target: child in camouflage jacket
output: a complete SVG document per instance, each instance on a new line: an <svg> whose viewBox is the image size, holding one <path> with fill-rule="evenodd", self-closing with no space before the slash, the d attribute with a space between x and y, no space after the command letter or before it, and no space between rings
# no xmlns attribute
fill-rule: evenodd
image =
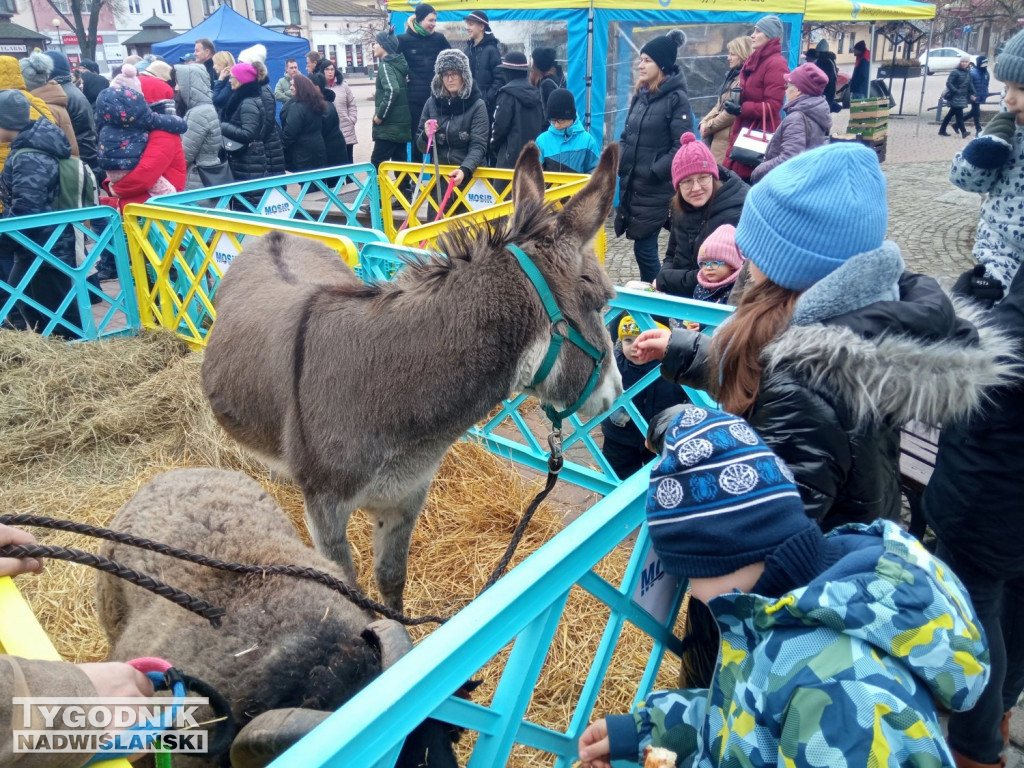
<svg viewBox="0 0 1024 768"><path fill-rule="evenodd" d="M972 707L989 676L988 648L966 593L955 576L915 540L888 521L842 527L825 535L805 512L791 472L740 417L691 405L686 407L668 431L660 460L652 470L646 512L653 545L666 572L690 579L691 597L706 603L718 622L722 645L711 689L655 691L630 715L610 716L590 724L579 740L580 758L586 767L609 768L611 760L638 759L647 745L675 751L677 764L697 768L755 766L954 766L936 711L936 702L957 712Z"/></svg>

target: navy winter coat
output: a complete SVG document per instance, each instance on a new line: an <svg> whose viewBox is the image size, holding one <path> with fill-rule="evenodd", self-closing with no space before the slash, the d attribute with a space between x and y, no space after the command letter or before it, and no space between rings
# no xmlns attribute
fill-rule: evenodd
<svg viewBox="0 0 1024 768"><path fill-rule="evenodd" d="M531 84L525 77L519 77L508 82L498 91L495 108L490 144L490 151L494 161L494 167L505 168L513 168L521 150L529 141L535 141L545 128L544 112L539 89Z"/></svg>
<svg viewBox="0 0 1024 768"><path fill-rule="evenodd" d="M1024 578L1024 561L1021 557L1020 543L1024 538L1024 517L1021 513L1021 500L1024 496L1024 477L1018 460L1024 453L1024 382L1018 379L1015 383L988 392L989 399L980 410L967 419L946 424L941 434L934 472L923 496L925 516L938 537L994 578L1010 580ZM990 311L988 321L1015 343L1017 349L1006 357L1019 365L1022 361L1020 345L1024 337L1024 270L1019 270L1002 301Z"/></svg>
<svg viewBox="0 0 1024 768"><path fill-rule="evenodd" d="M691 109L687 96L685 79L681 73L665 78L657 92L641 91L632 98L621 139L621 158L618 171L620 200L616 228L617 236L624 231L629 239L640 240L657 233L668 221L670 201L674 194L671 178L671 164L683 133L693 130Z"/></svg>
<svg viewBox="0 0 1024 768"><path fill-rule="evenodd" d="M487 104L488 116L493 114L498 90L504 82L500 69L501 57L496 37L490 33L486 33L479 44L474 44L472 40L468 41L466 51L474 84L479 89Z"/></svg>
<svg viewBox="0 0 1024 768"><path fill-rule="evenodd" d="M427 36L420 35L407 25L407 31L398 36L399 50L404 56L409 68L407 94L410 114L413 120L418 120L424 105L431 96L431 82L434 75L435 63L439 52L452 48L445 36L436 31Z"/></svg>

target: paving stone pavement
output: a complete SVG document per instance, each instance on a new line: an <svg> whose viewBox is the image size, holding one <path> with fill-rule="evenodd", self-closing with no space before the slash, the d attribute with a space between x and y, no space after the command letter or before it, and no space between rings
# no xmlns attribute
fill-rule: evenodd
<svg viewBox="0 0 1024 768"><path fill-rule="evenodd" d="M899 245L909 269L934 276L949 284L973 263L971 250L980 210L981 195L963 192L948 181L949 161L882 165L888 182L889 226L888 237ZM606 270L616 285L621 285L640 278L632 250L632 242L624 238L615 238L611 218L606 226L608 244L605 263ZM662 254L667 246L668 232L663 230L660 240Z"/></svg>

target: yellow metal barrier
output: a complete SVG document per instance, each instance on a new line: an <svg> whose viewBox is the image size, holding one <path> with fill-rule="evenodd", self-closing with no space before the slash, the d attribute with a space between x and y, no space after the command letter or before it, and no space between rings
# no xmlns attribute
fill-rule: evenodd
<svg viewBox="0 0 1024 768"><path fill-rule="evenodd" d="M0 653L27 659L53 661L63 660L38 622L31 609L10 577L0 577ZM125 759L117 759L95 763L96 768L131 768L131 763Z"/></svg>
<svg viewBox="0 0 1024 768"><path fill-rule="evenodd" d="M214 292L231 261L241 250L245 238L279 231L316 240L337 252L346 263L354 268L358 258L356 246L348 237L332 232L332 225L289 222L267 218L264 222L231 218L208 211L166 207L148 204L125 206L123 221L127 238L142 328L169 328L194 348L202 348L216 315L213 305Z"/></svg>
<svg viewBox="0 0 1024 768"><path fill-rule="evenodd" d="M385 162L378 168L378 177L384 232L392 242L396 242L398 228L391 202L398 201L408 221L407 228L417 227L432 221L436 216L440 202L448 186L448 174L456 170L459 166L440 165L441 186L438 190L434 166L429 163L425 167L414 163ZM510 201L513 169L479 167L463 189L455 188L446 206L446 211L480 211ZM590 179L589 175L557 172L544 172L545 181L548 191ZM399 188L405 184L415 188L414 199L410 200ZM426 211L423 217L418 216L425 203ZM420 173L422 167L425 171L421 180Z"/></svg>
<svg viewBox="0 0 1024 768"><path fill-rule="evenodd" d="M512 214L513 206L511 200L497 205L408 228L395 234L393 242L401 246L437 249L437 241L440 236L453 228L461 226L477 226ZM545 193L545 200L554 203L555 207L560 209L565 202L585 186L590 177L576 174L558 174L562 176L573 176L576 180L569 183L550 186ZM598 232L594 245L595 251L600 263L604 264L607 242L603 226ZM556 174L545 174L547 178ZM385 226L388 221L385 215Z"/></svg>

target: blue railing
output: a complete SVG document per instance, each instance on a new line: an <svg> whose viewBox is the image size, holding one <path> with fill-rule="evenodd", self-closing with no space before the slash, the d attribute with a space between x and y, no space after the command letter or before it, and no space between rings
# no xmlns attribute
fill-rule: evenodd
<svg viewBox="0 0 1024 768"><path fill-rule="evenodd" d="M140 328L139 313L132 281L127 247L120 214L108 206L0 219L0 253L7 257L0 265L0 322L6 327L24 327L25 317L38 333L78 340L91 340L137 332ZM118 280L105 282L102 289L87 279L104 255L112 257ZM67 263L54 254L54 250L74 260L74 264ZM17 269L11 274L16 252Z"/></svg>
<svg viewBox="0 0 1024 768"><path fill-rule="evenodd" d="M369 162L242 181L216 187L185 191L151 199L158 205L182 205L219 210L234 210L273 218L324 222L328 219L354 227L361 226L356 217L361 205L369 203L371 229L382 230L380 195L375 168Z"/></svg>

